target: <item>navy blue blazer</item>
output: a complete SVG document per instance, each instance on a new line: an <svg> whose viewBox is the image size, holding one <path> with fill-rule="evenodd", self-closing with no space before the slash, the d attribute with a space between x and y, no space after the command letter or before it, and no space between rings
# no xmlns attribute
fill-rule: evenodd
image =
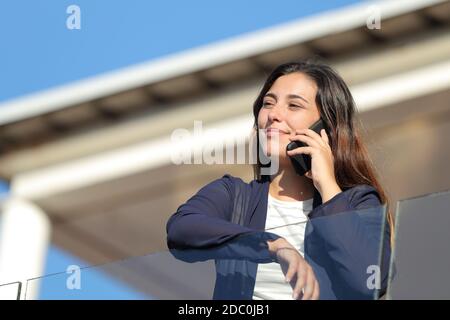
<svg viewBox="0 0 450 320"><path fill-rule="evenodd" d="M252 299L258 264L274 262L269 252L267 241L280 238L274 233L264 231L266 221L269 180L252 180L249 184L239 178L227 174L207 184L177 209L169 219L166 227L168 248L175 257L184 261L191 262L215 259L216 267L216 281L213 299ZM387 285L388 268L390 256L390 232L377 190L368 185L359 185L343 191L324 203L316 189L313 205L306 228L304 247L306 261L312 266L320 287L320 299L373 299L385 292ZM238 203L243 206L244 215L239 223L232 221L235 202L234 196L243 198ZM374 287L370 277L372 270L369 266L378 266L380 283ZM235 190L238 183L240 187L239 195Z"/></svg>

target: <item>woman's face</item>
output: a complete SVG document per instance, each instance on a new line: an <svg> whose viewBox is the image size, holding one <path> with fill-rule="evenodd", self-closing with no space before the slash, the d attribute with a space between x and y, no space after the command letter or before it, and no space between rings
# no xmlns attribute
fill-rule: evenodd
<svg viewBox="0 0 450 320"><path fill-rule="evenodd" d="M278 78L266 94L263 101L263 105L260 110L258 116L258 127L267 138L267 150L265 150L268 156L274 156L279 155L280 164L285 163L288 158L286 151L286 146L290 142L289 137L296 135L295 130L300 129L308 128L315 122L320 119L320 115L315 101L317 90L316 83L306 75L302 73L293 73Z"/></svg>

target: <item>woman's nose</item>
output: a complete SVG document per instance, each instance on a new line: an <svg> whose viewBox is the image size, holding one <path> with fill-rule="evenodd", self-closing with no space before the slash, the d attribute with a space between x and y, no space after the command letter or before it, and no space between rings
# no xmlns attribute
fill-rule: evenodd
<svg viewBox="0 0 450 320"><path fill-rule="evenodd" d="M282 117L282 115L278 107L277 106L273 106L270 111L268 115L269 120L273 122L273 121L278 120L276 121L281 121Z"/></svg>

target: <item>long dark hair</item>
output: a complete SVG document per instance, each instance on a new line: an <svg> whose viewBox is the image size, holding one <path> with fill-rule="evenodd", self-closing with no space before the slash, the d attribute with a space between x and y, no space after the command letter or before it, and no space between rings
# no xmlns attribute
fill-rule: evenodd
<svg viewBox="0 0 450 320"><path fill-rule="evenodd" d="M393 218L389 208L389 200L377 177L376 171L360 135L359 130L360 123L357 117L355 103L348 87L338 73L325 63L313 60L302 61L285 63L276 67L268 77L253 106L254 124L257 140L257 148L259 148L259 137L257 130L258 116L265 95L279 77L293 73L303 73L315 82L318 88L315 100L322 120L327 130L334 159L334 168L337 185L343 190L362 184L370 185L377 190L382 204L386 205L387 217L391 232L391 240L393 232ZM257 163L253 165L255 180L268 179L260 174L262 165L259 158L259 149L257 149Z"/></svg>

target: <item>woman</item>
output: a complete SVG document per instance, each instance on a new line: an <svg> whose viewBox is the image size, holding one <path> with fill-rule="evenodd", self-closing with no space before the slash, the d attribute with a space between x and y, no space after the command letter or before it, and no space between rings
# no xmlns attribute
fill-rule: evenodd
<svg viewBox="0 0 450 320"><path fill-rule="evenodd" d="M391 215L375 229L358 212L364 209L388 207L388 199L376 177L374 169L358 133L354 102L348 87L339 75L326 64L308 61L301 61L279 65L268 77L254 104L255 132L262 130L268 140L264 151L272 158L278 157L278 169L263 176L260 158L254 167L255 179L249 183L227 174L205 186L177 210L167 223L167 242L174 255L183 259L183 253L189 252L192 261L212 258L216 259L217 278L214 299L355 299L373 298L373 293L367 284L367 267L374 264L381 268L381 294L386 290L392 221ZM290 156L307 153L311 158L311 170L301 177L295 172ZM308 128L321 118L325 128L319 134ZM286 146L292 141L300 141L308 145L286 152ZM382 264L378 264L380 240L375 237L379 231L384 232L382 250ZM201 252L206 256L194 258Z"/></svg>

